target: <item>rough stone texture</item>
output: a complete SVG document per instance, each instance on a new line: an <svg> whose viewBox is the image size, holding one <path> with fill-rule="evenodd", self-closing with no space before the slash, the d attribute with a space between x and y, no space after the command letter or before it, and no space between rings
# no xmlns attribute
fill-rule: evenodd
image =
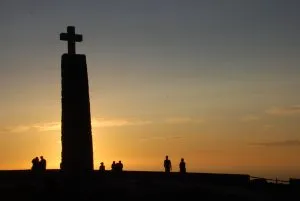
<svg viewBox="0 0 300 201"><path fill-rule="evenodd" d="M66 172L83 172L93 170L93 148L92 144L91 121L90 109L88 77L86 59L85 55L71 54L62 54L61 69L61 79L62 89L61 93L62 113L61 125L62 149L62 158L61 169Z"/></svg>

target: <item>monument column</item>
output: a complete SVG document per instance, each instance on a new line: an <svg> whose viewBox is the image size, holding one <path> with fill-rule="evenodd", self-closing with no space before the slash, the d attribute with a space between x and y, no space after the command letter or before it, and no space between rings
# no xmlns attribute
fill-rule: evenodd
<svg viewBox="0 0 300 201"><path fill-rule="evenodd" d="M75 42L82 42L82 35L75 34L75 27L69 26L67 28L67 33L60 33L60 40L68 41L68 53L62 55L61 64L61 102L62 106L61 127L62 154L61 169L65 172L84 172L93 170L93 148L92 143L91 120L89 94L88 75L87 71L86 56L77 54L75 48Z"/></svg>

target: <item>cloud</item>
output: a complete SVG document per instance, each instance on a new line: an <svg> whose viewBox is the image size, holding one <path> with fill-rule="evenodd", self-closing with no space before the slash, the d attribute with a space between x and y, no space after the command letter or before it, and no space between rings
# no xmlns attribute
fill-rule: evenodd
<svg viewBox="0 0 300 201"><path fill-rule="evenodd" d="M156 136L158 137L154 137L142 138L139 140L142 142L154 140L179 140L183 138L180 136L174 136L160 137Z"/></svg>
<svg viewBox="0 0 300 201"><path fill-rule="evenodd" d="M134 118L102 118L92 117L91 121L92 127L92 128L109 127L135 126L148 125L153 123L152 121L146 120L142 120ZM61 129L61 123L60 121L54 122L56 121L52 122L43 122L30 125L19 125L8 127L1 128L0 133L16 133L25 132L31 130L40 132L55 131L60 131ZM195 124L204 122L203 121L203 120L198 118L180 117L176 117L172 118L168 118L163 120L163 122L171 124L172 124L196 123Z"/></svg>
<svg viewBox="0 0 300 201"><path fill-rule="evenodd" d="M269 124L267 124L263 126L264 131L265 130L269 130L275 127L276 126Z"/></svg>
<svg viewBox="0 0 300 201"><path fill-rule="evenodd" d="M267 142L251 143L249 144L252 145L257 146L274 147L285 147L300 146L300 140L284 140L286 141L281 141Z"/></svg>
<svg viewBox="0 0 300 201"><path fill-rule="evenodd" d="M203 121L205 120L198 118L182 117L171 117L173 118L169 118L165 119L165 122L171 124L180 124L193 123L197 124L205 122Z"/></svg>
<svg viewBox="0 0 300 201"><path fill-rule="evenodd" d="M1 133L16 133L25 132L31 130L35 130L39 132L54 131L60 131L61 129L61 122L45 122L43 123L38 123L31 125L19 125L11 127L6 127L1 129ZM96 118L92 118L91 123L93 128L102 127L117 127L124 126L145 125L153 123L150 121L146 121L135 119L116 119Z"/></svg>
<svg viewBox="0 0 300 201"><path fill-rule="evenodd" d="M37 130L42 132L43 131L56 131L61 130L61 123L59 122L47 122L49 123L44 123L36 124L32 126L33 128L37 129Z"/></svg>
<svg viewBox="0 0 300 201"><path fill-rule="evenodd" d="M269 109L265 111L267 114L274 115L282 116L283 115L287 115L300 114L300 105L293 105L295 106L281 107L274 107Z"/></svg>
<svg viewBox="0 0 300 201"><path fill-rule="evenodd" d="M33 127L29 126L17 125L19 126L11 127L6 127L1 130L1 133L8 133L6 132L13 133L18 133L25 132L31 129Z"/></svg>
<svg viewBox="0 0 300 201"><path fill-rule="evenodd" d="M243 122L247 122L256 121L260 119L260 117L255 115L247 115L243 117L242 116L240 120Z"/></svg>
<svg viewBox="0 0 300 201"><path fill-rule="evenodd" d="M141 125L145 125L153 123L150 121L144 120L146 121L135 119L114 119L96 118L92 118L92 127L115 127L126 126Z"/></svg>
<svg viewBox="0 0 300 201"><path fill-rule="evenodd" d="M60 130L60 122L52 122L48 123L41 123L30 125L18 125L9 127L5 127L1 129L1 133L19 133L31 131L36 131L40 132L47 131L55 131Z"/></svg>
<svg viewBox="0 0 300 201"><path fill-rule="evenodd" d="M206 154L220 153L224 153L224 150L220 149L198 149L194 150L195 153Z"/></svg>

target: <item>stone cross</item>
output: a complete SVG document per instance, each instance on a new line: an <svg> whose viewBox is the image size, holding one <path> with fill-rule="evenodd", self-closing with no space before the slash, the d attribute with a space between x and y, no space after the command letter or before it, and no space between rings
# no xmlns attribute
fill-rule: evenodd
<svg viewBox="0 0 300 201"><path fill-rule="evenodd" d="M67 29L67 33L61 33L60 36L60 40L67 41L68 41L68 54L76 54L76 50L75 45L76 42L81 42L82 40L82 35L78 34L75 34L75 27L73 26L68 26Z"/></svg>

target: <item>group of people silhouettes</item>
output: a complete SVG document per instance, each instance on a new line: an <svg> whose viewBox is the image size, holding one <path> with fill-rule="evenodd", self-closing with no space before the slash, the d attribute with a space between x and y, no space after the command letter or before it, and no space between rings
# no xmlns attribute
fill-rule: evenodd
<svg viewBox="0 0 300 201"><path fill-rule="evenodd" d="M114 172L122 172L123 170L123 165L121 161L120 160L117 164L114 160L111 166L111 171ZM167 155L164 161L164 164L165 172L170 173L172 169L172 165L171 161ZM179 172L182 173L186 173L186 164L183 157L181 160L179 164ZM99 171L104 172L105 170L105 166L103 162L101 162L99 167Z"/></svg>
<svg viewBox="0 0 300 201"><path fill-rule="evenodd" d="M122 172L123 170L123 165L121 161L120 160L117 164L114 160L111 166L111 171L114 172ZM99 167L99 171L105 171L105 166L103 162L101 162Z"/></svg>
<svg viewBox="0 0 300 201"><path fill-rule="evenodd" d="M46 170L46 160L42 157L44 156L40 156L40 158L36 157L32 159L32 165L31 170L35 172L42 172Z"/></svg>
<svg viewBox="0 0 300 201"><path fill-rule="evenodd" d="M41 172L46 170L46 160L42 157L44 156L40 156L40 158L36 157L33 159L32 160L32 166L31 170L35 172ZM121 161L120 160L117 164L114 160L111 166L111 171L114 172L122 172L123 170L123 165ZM165 172L169 173L172 169L172 165L171 161L168 156L165 157L164 164ZM179 164L179 167L180 173L186 173L186 164L183 157L181 160ZM103 162L100 163L99 171L105 171L105 166Z"/></svg>
<svg viewBox="0 0 300 201"><path fill-rule="evenodd" d="M122 172L123 170L123 165L121 161L120 161L117 163L116 164L114 160L111 166L111 171L116 172Z"/></svg>
<svg viewBox="0 0 300 201"><path fill-rule="evenodd" d="M169 171L170 173L172 169L172 165L171 161L167 155L164 161L164 164L165 172L169 173ZM180 173L186 173L186 164L183 157L182 159L181 157L181 160L179 164L179 167Z"/></svg>

